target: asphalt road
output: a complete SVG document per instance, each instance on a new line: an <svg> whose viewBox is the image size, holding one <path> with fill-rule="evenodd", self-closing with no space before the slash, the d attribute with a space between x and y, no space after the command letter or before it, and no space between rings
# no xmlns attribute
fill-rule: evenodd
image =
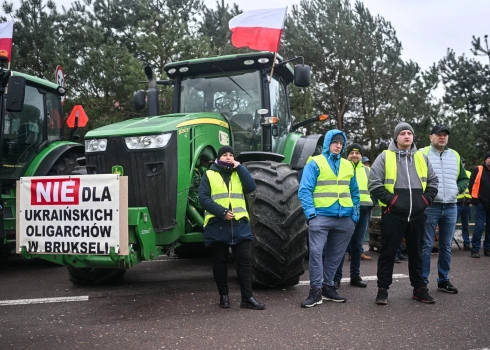
<svg viewBox="0 0 490 350"><path fill-rule="evenodd" d="M213 280L211 261L206 259L184 260L169 260L163 257L159 261L143 263L127 273L124 285L112 287L75 287L68 279L66 268L49 266L16 258L0 266L0 349L302 349L490 349L490 256L471 260L469 252L461 252L454 247L451 280L461 291L455 296L436 291L436 255L432 256L431 292L438 301L433 305L426 305L412 300L409 279L402 276L394 281L387 306L375 306L376 281L370 280L366 289L355 288L344 282L339 292L349 300L344 304L327 302L310 309L300 309L300 302L307 296L309 287L305 284L278 290L255 290L256 298L266 303L266 311L245 310L238 307L240 295L234 271L230 263L231 310L217 308L218 296ZM73 301L11 305L4 302L13 303L23 299L51 298L74 297ZM363 261L361 266L362 276L375 276L378 253L370 252L373 261ZM408 275L407 262L395 266L395 274ZM344 275L349 276L347 262L344 267ZM309 280L307 272L301 280Z"/></svg>

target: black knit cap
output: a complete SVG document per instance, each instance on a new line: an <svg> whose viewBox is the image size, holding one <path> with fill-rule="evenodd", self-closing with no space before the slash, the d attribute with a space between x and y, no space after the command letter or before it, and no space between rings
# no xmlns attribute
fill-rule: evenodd
<svg viewBox="0 0 490 350"><path fill-rule="evenodd" d="M222 146L218 151L217 159L219 160L223 154L227 153L228 152L233 154L234 156L235 154L234 149L232 147L228 146Z"/></svg>
<svg viewBox="0 0 490 350"><path fill-rule="evenodd" d="M486 159L490 157L490 152L487 152L485 156L484 161L486 161Z"/></svg>
<svg viewBox="0 0 490 350"><path fill-rule="evenodd" d="M363 157L363 150L360 144L356 143L354 143L350 145L346 148L346 154L349 155L350 153L351 152L355 150L356 151L358 151Z"/></svg>

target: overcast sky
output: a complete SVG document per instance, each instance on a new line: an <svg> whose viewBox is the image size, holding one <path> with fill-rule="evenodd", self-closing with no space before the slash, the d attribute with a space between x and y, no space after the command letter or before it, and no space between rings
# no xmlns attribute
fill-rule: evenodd
<svg viewBox="0 0 490 350"><path fill-rule="evenodd" d="M427 69L431 64L438 61L445 56L448 47L455 50L458 55L464 53L469 56L473 57L470 51L472 35L481 36L490 33L489 19L490 15L490 0L364 0L363 2L373 15L379 14L391 22L397 33L398 39L402 42L404 59L411 59L419 64L423 69ZM248 10L289 6L299 4L300 0L236 0L229 3L237 3L242 10ZM72 0L54 0L58 5L62 4L68 7ZM208 7L215 7L216 0L203 0Z"/></svg>

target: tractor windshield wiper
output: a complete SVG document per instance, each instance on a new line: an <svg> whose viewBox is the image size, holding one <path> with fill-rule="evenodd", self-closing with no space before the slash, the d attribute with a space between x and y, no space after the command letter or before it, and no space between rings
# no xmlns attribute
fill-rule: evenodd
<svg viewBox="0 0 490 350"><path fill-rule="evenodd" d="M229 79L245 93L251 98L253 99L253 97L245 90L232 78L228 75L225 76ZM226 73L226 72L218 66L213 66L215 67L222 71L225 75Z"/></svg>

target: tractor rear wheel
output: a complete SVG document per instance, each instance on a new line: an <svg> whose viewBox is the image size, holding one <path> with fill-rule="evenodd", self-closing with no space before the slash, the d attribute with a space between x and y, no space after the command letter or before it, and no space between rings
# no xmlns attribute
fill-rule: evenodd
<svg viewBox="0 0 490 350"><path fill-rule="evenodd" d="M256 182L257 190L248 196L249 213L251 217L251 226L254 237L252 243L252 279L255 286L264 287L285 287L297 284L304 271L304 260L307 253L307 229L306 220L297 193L299 185L297 177L297 172L292 170L289 165L270 161L257 161L244 164Z"/></svg>
<svg viewBox="0 0 490 350"><path fill-rule="evenodd" d="M75 285L111 285L118 284L122 283L125 272L126 274L126 269L97 268L77 268L68 266L69 280Z"/></svg>
<svg viewBox="0 0 490 350"><path fill-rule="evenodd" d="M79 155L72 153L63 154L55 163L48 172L47 176L70 175L72 175L72 172L78 167L80 167L80 164L78 162Z"/></svg>

